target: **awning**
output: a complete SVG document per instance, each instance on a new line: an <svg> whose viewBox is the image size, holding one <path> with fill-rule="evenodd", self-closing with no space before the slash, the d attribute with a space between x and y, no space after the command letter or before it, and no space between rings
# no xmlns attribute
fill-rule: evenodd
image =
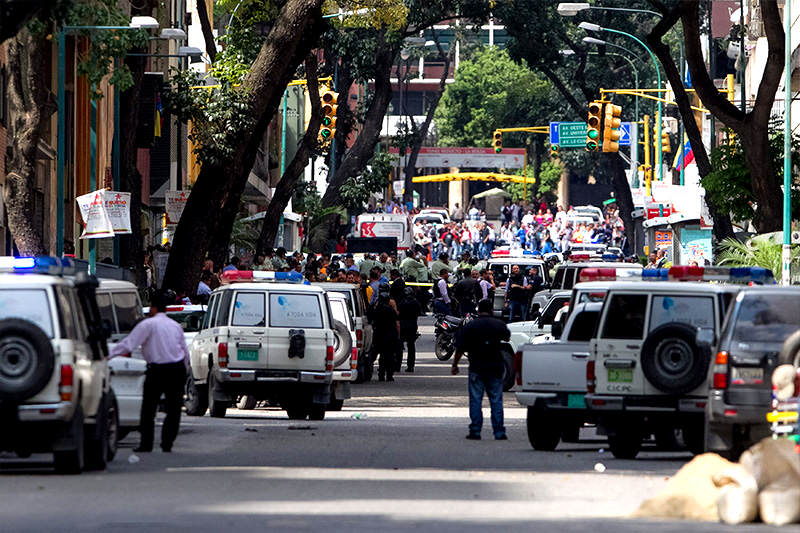
<svg viewBox="0 0 800 533"><path fill-rule="evenodd" d="M512 197L512 195L506 191L498 188L493 188L486 191L477 194L472 197L474 199L480 199L498 196L508 197Z"/></svg>
<svg viewBox="0 0 800 533"><path fill-rule="evenodd" d="M493 173L468 173L454 173L418 176L414 177L411 182L416 183L442 182L459 181L486 181L502 183L522 183L535 184L535 178L526 178L522 176Z"/></svg>

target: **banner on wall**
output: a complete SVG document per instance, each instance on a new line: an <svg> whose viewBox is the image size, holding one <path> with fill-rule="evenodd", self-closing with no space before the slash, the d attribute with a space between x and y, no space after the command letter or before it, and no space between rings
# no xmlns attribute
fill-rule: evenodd
<svg viewBox="0 0 800 533"><path fill-rule="evenodd" d="M184 190L176 191L171 191L169 190L165 192L165 210L167 215L167 219L166 223L169 225L177 225L184 209L190 192Z"/></svg>

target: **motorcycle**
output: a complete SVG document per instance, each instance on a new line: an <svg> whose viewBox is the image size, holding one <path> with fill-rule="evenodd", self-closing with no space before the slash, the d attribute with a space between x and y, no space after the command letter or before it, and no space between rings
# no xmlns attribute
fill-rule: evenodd
<svg viewBox="0 0 800 533"><path fill-rule="evenodd" d="M464 318L441 314L436 315L435 332L435 354L438 360L442 361L446 361L453 356L455 349L455 338L458 331L472 318L469 314Z"/></svg>

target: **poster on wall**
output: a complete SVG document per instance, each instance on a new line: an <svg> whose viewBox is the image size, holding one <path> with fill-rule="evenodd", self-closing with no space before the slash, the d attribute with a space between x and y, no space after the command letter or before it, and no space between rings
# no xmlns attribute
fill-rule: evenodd
<svg viewBox="0 0 800 533"><path fill-rule="evenodd" d="M167 215L167 219L166 223L169 225L177 225L184 209L189 195L188 191L181 190L179 191L168 191L165 192L165 210Z"/></svg>
<svg viewBox="0 0 800 533"><path fill-rule="evenodd" d="M113 237L114 233L113 226L105 205L104 191L100 190L83 195L76 198L83 222L84 229L80 239L87 239Z"/></svg>
<svg viewBox="0 0 800 533"><path fill-rule="evenodd" d="M691 228L687 227L681 230L680 246L681 248L681 259L680 264L690 265L696 263L697 266L702 266L713 263L712 248L712 231L709 229L701 229L697 226Z"/></svg>
<svg viewBox="0 0 800 533"><path fill-rule="evenodd" d="M105 203L105 207L112 225L115 235L131 234L132 232L130 217L130 206L131 192L107 191L103 191Z"/></svg>

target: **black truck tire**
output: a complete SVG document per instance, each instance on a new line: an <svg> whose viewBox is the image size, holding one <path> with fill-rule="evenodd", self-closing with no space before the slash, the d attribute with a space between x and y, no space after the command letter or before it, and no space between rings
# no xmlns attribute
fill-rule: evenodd
<svg viewBox="0 0 800 533"><path fill-rule="evenodd" d="M30 321L13 318L0 320L0 400L15 402L29 398L39 393L51 379L55 365L55 355L50 340L43 330Z"/></svg>
<svg viewBox="0 0 800 533"><path fill-rule="evenodd" d="M544 410L536 407L528 407L526 425L528 438L531 445L536 451L554 451L558 445L561 438L562 429L556 418L545 414Z"/></svg>
<svg viewBox="0 0 800 533"><path fill-rule="evenodd" d="M696 330L687 324L672 322L657 327L650 333L642 345L641 354L642 371L651 384L664 393L678 395L687 393L697 388L706 381L711 355L698 347L695 340Z"/></svg>
<svg viewBox="0 0 800 533"><path fill-rule="evenodd" d="M207 385L197 385L194 380L193 376L189 370L186 380L184 394L184 405L188 416L204 416L208 408L209 395L206 389Z"/></svg>

